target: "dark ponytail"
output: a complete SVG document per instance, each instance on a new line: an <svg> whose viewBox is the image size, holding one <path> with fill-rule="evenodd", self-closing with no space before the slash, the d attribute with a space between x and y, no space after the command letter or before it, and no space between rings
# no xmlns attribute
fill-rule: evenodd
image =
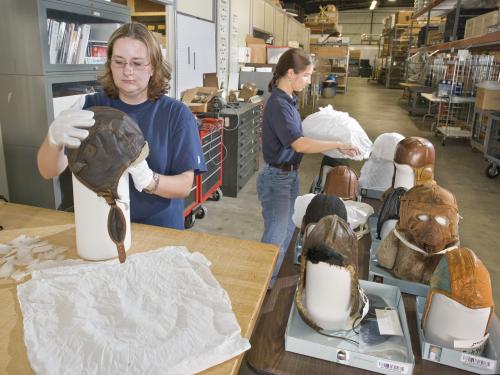
<svg viewBox="0 0 500 375"><path fill-rule="evenodd" d="M291 48L282 54L274 70L273 77L269 83L268 87L269 93L276 85L278 80L283 77L286 76L289 69L293 69L296 74L297 74L305 70L312 62L310 55L306 54L302 49L296 48Z"/></svg>

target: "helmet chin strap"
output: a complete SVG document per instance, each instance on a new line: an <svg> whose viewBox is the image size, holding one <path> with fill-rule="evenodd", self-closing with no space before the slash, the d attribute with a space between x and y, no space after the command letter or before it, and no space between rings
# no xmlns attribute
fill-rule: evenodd
<svg viewBox="0 0 500 375"><path fill-rule="evenodd" d="M438 252L431 254L430 254L414 244L410 243L402 234L398 232L396 228L394 228L393 231L396 237L404 244L409 248L427 257L428 256L432 256L444 254L448 252L457 248L458 248L458 241L456 244L442 250Z"/></svg>

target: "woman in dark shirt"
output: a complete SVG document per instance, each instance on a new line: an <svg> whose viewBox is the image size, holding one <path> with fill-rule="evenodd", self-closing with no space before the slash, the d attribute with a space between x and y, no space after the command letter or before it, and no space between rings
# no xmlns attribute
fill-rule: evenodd
<svg viewBox="0 0 500 375"><path fill-rule="evenodd" d="M314 139L303 136L301 118L297 108L297 98L293 93L302 91L310 82L311 75L314 67L310 57L300 49L293 48L285 52L278 61L272 80L269 84L269 90L271 94L266 104L263 119L263 131L262 138L264 158L266 165L259 174L257 181L257 189L264 220L264 231L261 242L274 244L280 247L279 256L270 285L274 285L293 231L294 225L291 218L295 200L299 192L299 182L297 170L304 153L317 153L333 149L337 149L345 155L352 156L360 153L354 146L340 142Z"/></svg>

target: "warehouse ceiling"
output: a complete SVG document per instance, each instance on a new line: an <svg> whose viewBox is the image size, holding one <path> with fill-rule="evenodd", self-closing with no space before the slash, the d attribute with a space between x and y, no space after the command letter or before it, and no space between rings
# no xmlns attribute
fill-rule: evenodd
<svg viewBox="0 0 500 375"><path fill-rule="evenodd" d="M324 5L333 4L341 11L359 9L368 9L372 1L373 0L337 0L333 1L303 0L299 0L287 1L283 1L283 8L287 8L301 10L297 8L302 8L303 14L305 15L319 12L319 7ZM378 0L377 8L393 7L400 8L412 8L414 5L414 0L397 0L393 1L385 0Z"/></svg>

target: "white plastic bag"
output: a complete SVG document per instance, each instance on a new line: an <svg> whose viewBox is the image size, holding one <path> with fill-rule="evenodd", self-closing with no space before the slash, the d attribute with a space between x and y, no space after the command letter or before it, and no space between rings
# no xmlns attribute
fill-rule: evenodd
<svg viewBox="0 0 500 375"><path fill-rule="evenodd" d="M370 216L373 215L374 211L373 207L366 203L362 202L355 201L349 200L344 201L347 212L348 222L351 228L352 229L356 229L361 225L365 224Z"/></svg>
<svg viewBox="0 0 500 375"><path fill-rule="evenodd" d="M367 159L373 146L371 141L359 123L346 112L335 111L331 105L319 108L319 111L308 116L303 122L303 132L304 136L316 139L338 141L356 146L360 150L360 155L354 157L350 157L337 150L330 150L323 153L326 155L335 158L348 158L356 160L360 160Z"/></svg>

